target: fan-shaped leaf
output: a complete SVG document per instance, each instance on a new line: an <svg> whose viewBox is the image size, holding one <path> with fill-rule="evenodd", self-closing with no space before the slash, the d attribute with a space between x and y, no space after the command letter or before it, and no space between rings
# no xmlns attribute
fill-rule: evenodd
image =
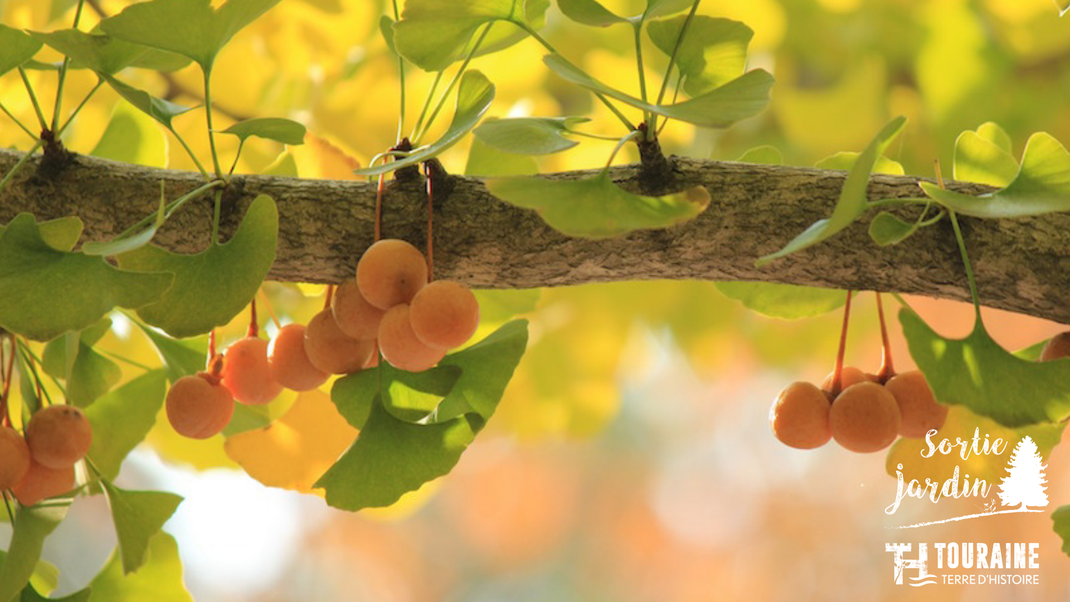
<svg viewBox="0 0 1070 602"><path fill-rule="evenodd" d="M746 64L748 46L753 36L753 31L743 23L727 19L696 15L691 20L687 33L676 52L675 66L684 78L683 89L689 96L698 96L741 76ZM668 56L672 54L686 18L682 16L671 19L651 22L648 26L648 35L658 49Z"/></svg>
<svg viewBox="0 0 1070 602"><path fill-rule="evenodd" d="M274 261L278 234L278 214L274 200L261 194L251 204L239 228L228 242L214 244L204 251L193 255L179 255L151 245L117 256L120 267L139 272L169 272L175 275L173 287L158 301L139 309L138 314L146 323L159 327L174 337L186 337L205 333L228 322L251 301Z"/></svg>
<svg viewBox="0 0 1070 602"><path fill-rule="evenodd" d="M612 181L607 172L603 171L594 177L572 180L525 177L495 179L487 181L488 190L497 197L514 205L536 210L548 225L567 235L594 239L619 236L638 229L666 228L694 218L708 206L710 198L705 188L698 186L676 193L657 197L634 194L623 190Z"/></svg>
<svg viewBox="0 0 1070 602"><path fill-rule="evenodd" d="M578 142L563 136L570 131L572 126L589 121L583 117L569 117L551 118L528 117L487 120L474 129L474 134L485 143L499 150L517 154L539 155L559 152L576 146Z"/></svg>

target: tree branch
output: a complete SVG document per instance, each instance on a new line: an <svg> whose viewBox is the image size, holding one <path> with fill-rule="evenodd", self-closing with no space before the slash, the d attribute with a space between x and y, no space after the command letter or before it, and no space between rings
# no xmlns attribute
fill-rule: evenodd
<svg viewBox="0 0 1070 602"><path fill-rule="evenodd" d="M436 204L436 275L482 288L520 288L558 286L604 281L664 279L753 280L858 290L898 291L967 301L966 279L948 222L926 229L900 245L880 249L869 238L862 220L831 240L762 268L754 267L755 258L775 250L818 219L829 215L842 186L846 172L674 158L675 187L704 184L713 196L709 209L693 221L667 230L637 232L622 238L599 241L568 238L547 227L534 212L516 208L490 197L479 178L452 177L452 193ZM236 175L224 196L221 232L228 237L257 193L270 194L278 203L281 221L277 259L268 277L278 280L336 283L352 275L359 255L373 241L374 183ZM40 158L35 157L0 195L0 224L24 210L44 219L78 214L86 224L83 240L106 240L155 210L162 179L171 200L203 183L196 173L153 169L77 155L66 169L50 179L34 175ZM961 219L979 284L983 304L1070 323L1070 214L1054 214L1041 217L999 220ZM391 182L384 197L383 236L403 238L422 248L425 234L425 193L421 182ZM193 253L207 246L211 228L211 203L207 198L189 204L170 219L154 242L177 252ZM870 182L869 199L921 196L916 177L875 175ZM638 166L615 167L611 175L626 188L639 189ZM6 172L22 154L0 149L0 173ZM975 194L991 189L980 185L952 182L949 188ZM575 179L591 172L567 172L545 177ZM904 209L904 217L914 217L917 207Z"/></svg>

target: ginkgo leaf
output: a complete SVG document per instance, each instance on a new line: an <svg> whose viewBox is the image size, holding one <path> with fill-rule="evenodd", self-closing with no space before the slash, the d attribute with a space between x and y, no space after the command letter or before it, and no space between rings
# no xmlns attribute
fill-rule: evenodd
<svg viewBox="0 0 1070 602"><path fill-rule="evenodd" d="M157 369L145 373L125 383L116 389L96 400L85 412L94 433L91 447L87 455L104 478L113 479L118 476L123 460L144 439L155 424L157 415L163 404L166 392L165 371Z"/></svg>
<svg viewBox="0 0 1070 602"><path fill-rule="evenodd" d="M214 243L207 250L191 255L180 255L151 245L117 256L120 267L138 272L169 272L174 274L175 286L158 301L137 310L139 317L147 323L161 328L174 337L185 337L207 333L213 328L224 325L249 304L274 261L278 234L278 212L274 201L266 195L259 195L252 203L233 237L226 243Z"/></svg>
<svg viewBox="0 0 1070 602"><path fill-rule="evenodd" d="M363 430L351 447L341 457L313 486L325 489L326 502L333 507L354 511L369 507L383 507L394 503L406 492L415 490L428 481L446 474L451 470L484 423L483 419L475 413L458 417L446 422L426 425L415 424L398 419L385 410L380 398L376 396Z"/></svg>
<svg viewBox="0 0 1070 602"><path fill-rule="evenodd" d="M454 0L408 0L405 4L401 20L394 25L393 43L397 51L408 60L426 71L440 71L468 52L474 35L482 26L497 21L512 22L510 34L519 33L519 35L496 36L498 40L488 40L488 48L499 49L523 37L523 31L515 26L537 28L549 3L545 1L521 0L482 0L478 2L458 2Z"/></svg>
<svg viewBox="0 0 1070 602"><path fill-rule="evenodd" d="M357 434L357 430L342 417L328 395L318 389L301 393L287 412L279 419L265 427L240 433L227 438L224 447L228 456L242 467L251 477L268 486L309 493L313 492L313 485L345 451Z"/></svg>
<svg viewBox="0 0 1070 602"><path fill-rule="evenodd" d="M694 4L694 0L646 0L646 8L642 16L643 21L673 14L688 9Z"/></svg>
<svg viewBox="0 0 1070 602"><path fill-rule="evenodd" d="M168 161L168 142L164 132L153 118L137 108L125 103L120 103L116 107L101 138L90 153L91 155L116 161L161 168L166 168ZM85 243L81 249L86 252L94 243ZM96 243L97 248L103 247L106 243Z"/></svg>
<svg viewBox="0 0 1070 602"><path fill-rule="evenodd" d="M710 200L709 194L704 187L698 186L676 193L660 196L649 196L633 194L622 189L614 183L607 172L603 171L592 177L580 179L547 179L535 177L524 177L493 179L486 182L488 190L495 196L514 205L536 210L547 224L566 235L595 239L619 236L638 229L666 228L690 220L706 209Z"/></svg>
<svg viewBox="0 0 1070 602"><path fill-rule="evenodd" d="M29 582L31 576L35 570L42 551L44 540L59 524L67 513L70 503L69 499L59 503L41 504L30 507L21 507L15 518L12 536L7 548L7 554L0 566L0 601L8 602L14 599Z"/></svg>
<svg viewBox="0 0 1070 602"><path fill-rule="evenodd" d="M925 375L938 401L945 404L965 406L974 413L991 418L1002 425L1012 427L1061 421L1070 416L1070 391L1065 384L1070 381L1070 358L1044 362L1034 362L1022 359L1007 351L992 340L979 317L970 335L963 339L948 339L940 336L913 311L902 309L899 316L912 358Z"/></svg>
<svg viewBox="0 0 1070 602"><path fill-rule="evenodd" d="M539 170L538 163L534 156L503 152L484 143L478 137L474 137L471 142L469 153L464 172L465 175L479 177L504 177L536 174Z"/></svg>
<svg viewBox="0 0 1070 602"><path fill-rule="evenodd" d="M29 60L39 51L43 44L24 32L0 23L0 76L18 67Z"/></svg>
<svg viewBox="0 0 1070 602"><path fill-rule="evenodd" d="M604 27L619 23L627 23L628 20L613 13L595 0L558 0L558 7L565 16L572 20L582 24L598 27Z"/></svg>
<svg viewBox="0 0 1070 602"><path fill-rule="evenodd" d="M666 117L705 127L727 127L738 121L759 114L769 102L769 91L774 81L769 73L761 69L753 70L714 89L677 104L665 105L654 105L612 88L589 75L558 55L546 55L543 62L559 76L566 80L637 108Z"/></svg>
<svg viewBox="0 0 1070 602"><path fill-rule="evenodd" d="M753 36L753 30L741 22L728 19L697 15L692 17L685 36L677 49L677 40L688 17L682 16L671 19L651 22L648 26L648 35L658 49L668 56L676 55L674 64L684 78L683 89L689 96L698 96L741 76L746 65L748 46Z"/></svg>
<svg viewBox="0 0 1070 602"><path fill-rule="evenodd" d="M590 120L583 117L561 117L557 118L537 117L525 117L487 120L474 129L473 134L483 142L497 149L511 153L538 155L560 152L576 146L579 142L565 137L573 126Z"/></svg>
<svg viewBox="0 0 1070 602"><path fill-rule="evenodd" d="M266 117L268 118L256 118L240 121L220 132L234 135L243 141L249 137L253 136L275 141L290 145L303 145L306 132L305 126L295 121L284 118Z"/></svg>
<svg viewBox="0 0 1070 602"><path fill-rule="evenodd" d="M783 155L781 151L775 147L770 145L763 145L748 150L736 160L738 162L773 165L783 165Z"/></svg>
<svg viewBox="0 0 1070 602"><path fill-rule="evenodd" d="M867 204L867 189L871 172L886 148L901 130L906 122L905 117L897 117L884 127L855 161L847 177L836 205L831 216L817 221L777 252L761 257L755 264L760 266L773 260L796 252L823 241L844 229L865 212Z"/></svg>
<svg viewBox="0 0 1070 602"><path fill-rule="evenodd" d="M115 268L101 258L56 250L45 241L32 215L24 213L11 220L0 239L0 326L35 340L48 340L66 331L80 330L95 322L114 307L139 308L158 300L171 285L174 276L163 273L137 273Z"/></svg>
<svg viewBox="0 0 1070 602"><path fill-rule="evenodd" d="M880 246L890 246L901 242L915 233L919 226L917 222L907 222L892 213L882 211L871 221L868 232L872 240Z"/></svg>
<svg viewBox="0 0 1070 602"><path fill-rule="evenodd" d="M91 594L90 602L142 602L149 600L156 602L194 602L184 585L182 565L174 538L161 530L149 540L147 561L137 572L131 575L124 574L121 557L117 548L102 570L90 583Z"/></svg>
<svg viewBox="0 0 1070 602"><path fill-rule="evenodd" d="M172 383L183 376L192 375L205 369L207 352L207 337L197 337L175 340L136 320L132 320L153 344L157 350L163 363L167 378Z"/></svg>
<svg viewBox="0 0 1070 602"><path fill-rule="evenodd" d="M409 165L414 165L438 155L455 144L476 126L489 107L495 95L495 87L481 72L474 70L467 70L461 78L457 93L455 113L450 125L442 136L435 142L396 160L382 165L355 170L354 174L362 176L372 176L391 171Z"/></svg>
<svg viewBox="0 0 1070 602"><path fill-rule="evenodd" d="M449 472L467 446L494 412L527 346L527 321L517 320L506 324L478 343L444 358L435 369L422 373L405 373L385 366L355 374L336 381L332 397L340 412L352 425L362 427L357 440L314 486L326 489L327 504L348 510L389 505L431 480ZM380 381L386 387L380 392Z"/></svg>
<svg viewBox="0 0 1070 602"><path fill-rule="evenodd" d="M1008 186L1017 174L1019 167L1017 162L1011 154L1009 139L1004 131L995 124L990 122L983 125L976 131L964 131L956 138L953 171L953 178L957 180L975 182L1001 187Z"/></svg>
<svg viewBox="0 0 1070 602"><path fill-rule="evenodd" d="M734 281L736 282L715 282L716 286L721 293L740 302L749 309L770 317L793 320L821 315L832 311L844 305L846 298L846 291L775 283Z"/></svg>
<svg viewBox="0 0 1070 602"><path fill-rule="evenodd" d="M86 334L92 329L87 329L78 337L77 350L73 359L67 357L65 341L61 338L54 339L46 345L42 355L42 363L45 371L55 377L67 380L65 388L68 402L79 407L86 407L99 397L109 391L122 378L122 371L116 363L95 351L92 346L100 336L95 333ZM101 320L105 333L111 324L110 319Z"/></svg>
<svg viewBox="0 0 1070 602"><path fill-rule="evenodd" d="M101 481L109 504L118 540L118 548L124 574L129 574L137 570L145 563L151 539L158 533L183 500L182 496L160 491L136 491L120 489L105 479Z"/></svg>
<svg viewBox="0 0 1070 602"><path fill-rule="evenodd" d="M49 32L30 32L33 37L70 58L72 68L87 68L100 74L113 75L132 64L143 55L151 51L149 47L128 42L106 34L93 34L74 29L65 29Z"/></svg>
<svg viewBox="0 0 1070 602"><path fill-rule="evenodd" d="M1070 154L1062 144L1049 134L1042 132L1032 135L1026 144L1021 164L1016 176L1004 189L991 193L973 196L944 189L930 182L920 182L922 189L937 202L960 214L986 218L1001 218L1039 215L1070 210Z"/></svg>
<svg viewBox="0 0 1070 602"><path fill-rule="evenodd" d="M217 8L213 8L211 0L153 0L127 6L122 12L102 21L99 26L104 32L127 41L183 55L199 63L206 72L210 71L217 54L237 32L277 4L281 0L228 0Z"/></svg>
<svg viewBox="0 0 1070 602"><path fill-rule="evenodd" d="M110 76L104 76L105 81L121 96L137 108L169 129L173 129L172 120L176 117L191 110L193 107L187 107L165 100L157 98L144 91L135 88Z"/></svg>
<svg viewBox="0 0 1070 602"><path fill-rule="evenodd" d="M84 226L80 218L76 216L68 216L37 223L41 238L54 249L67 252L71 251L80 237ZM6 230L7 225L0 225L0 237Z"/></svg>

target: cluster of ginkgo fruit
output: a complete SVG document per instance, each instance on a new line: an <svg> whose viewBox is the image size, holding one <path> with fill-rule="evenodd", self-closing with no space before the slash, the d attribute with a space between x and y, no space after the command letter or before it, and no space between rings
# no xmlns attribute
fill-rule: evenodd
<svg viewBox="0 0 1070 602"><path fill-rule="evenodd" d="M946 419L949 408L937 402L922 372L914 370L897 374L893 368L886 327L878 294L878 305L883 343L883 362L878 373L865 373L859 368L842 366L850 306L849 292L835 371L828 376L820 388L812 383L800 381L791 384L777 396L770 411L770 424L775 435L783 444L800 449L819 448L832 439L850 452L871 453L887 448L900 436L921 438L931 429L941 429Z"/></svg>
<svg viewBox="0 0 1070 602"><path fill-rule="evenodd" d="M368 247L358 263L356 277L346 280L328 299L329 304L306 325L290 324L280 328L271 344L258 337L254 317L248 335L209 360L209 370L178 379L167 393L166 410L170 423L177 433L190 438L208 438L219 432L231 421L235 401L253 405L269 404L285 388L302 392L319 387L333 374L350 374L378 365L380 355L394 367L411 372L421 372L435 366L449 350L465 344L475 332L479 321L479 304L474 294L465 285L446 280L429 281L428 263L420 251L405 241L385 238Z"/></svg>
<svg viewBox="0 0 1070 602"><path fill-rule="evenodd" d="M75 464L87 454L92 442L92 429L87 417L79 408L64 404L57 404L44 407L34 413L25 428L25 437L9 425L0 427L0 490L9 490L22 505L31 506L44 499L68 492L75 487Z"/></svg>

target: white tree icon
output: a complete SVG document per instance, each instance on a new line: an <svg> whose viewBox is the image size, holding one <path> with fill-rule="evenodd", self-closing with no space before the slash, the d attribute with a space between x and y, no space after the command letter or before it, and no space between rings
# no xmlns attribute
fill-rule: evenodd
<svg viewBox="0 0 1070 602"><path fill-rule="evenodd" d="M1040 507L1048 505L1048 499L1043 485L1047 482L1043 471L1047 466L1041 464L1042 459L1039 454L1037 445L1030 436L1025 436L1017 445L1013 451L1009 460L1008 476L1003 477L998 494L1003 506L1011 506L1020 505L1022 511L1028 506Z"/></svg>

